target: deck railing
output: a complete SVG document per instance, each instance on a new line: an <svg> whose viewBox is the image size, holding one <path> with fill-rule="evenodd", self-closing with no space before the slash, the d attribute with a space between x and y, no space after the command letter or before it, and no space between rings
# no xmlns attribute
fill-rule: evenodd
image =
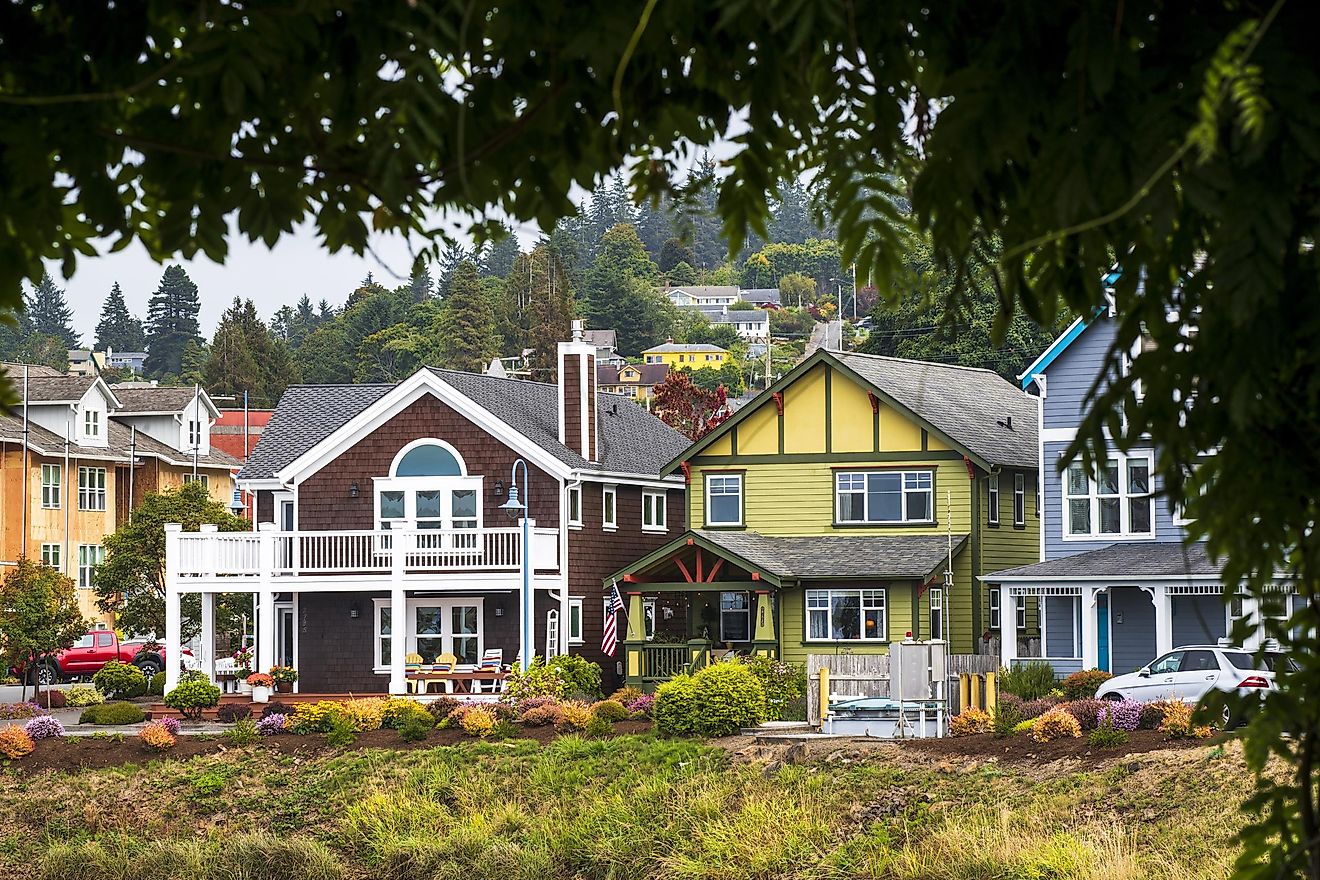
<svg viewBox="0 0 1320 880"><path fill-rule="evenodd" d="M644 646L642 650L642 678L647 681L665 681L683 672L690 662L690 653L688 644L657 644L651 643Z"/></svg>

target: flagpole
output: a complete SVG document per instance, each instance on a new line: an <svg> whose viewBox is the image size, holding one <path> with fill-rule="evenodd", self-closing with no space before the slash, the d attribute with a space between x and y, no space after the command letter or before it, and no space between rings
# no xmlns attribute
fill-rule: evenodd
<svg viewBox="0 0 1320 880"><path fill-rule="evenodd" d="M617 580L612 580L612 590L619 595L619 604L620 608L619 613L622 614L625 624L625 635L631 630L631 622L626 610L628 606L623 600L622 594L618 589ZM644 639L645 635L644 630L641 635Z"/></svg>

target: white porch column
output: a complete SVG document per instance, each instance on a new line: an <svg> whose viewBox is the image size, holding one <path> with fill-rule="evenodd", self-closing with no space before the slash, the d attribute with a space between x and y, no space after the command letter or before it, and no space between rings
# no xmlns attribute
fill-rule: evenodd
<svg viewBox="0 0 1320 880"><path fill-rule="evenodd" d="M167 523L164 527L166 541L165 576L165 637L167 661L165 665L166 676L164 690L167 694L177 686L179 681L182 651L181 628L181 614L178 567L180 554L180 540L182 525L178 523Z"/></svg>
<svg viewBox="0 0 1320 880"><path fill-rule="evenodd" d="M520 521L521 529L520 541L521 583L519 594L520 618L519 658L524 671L528 668L536 652L534 623L535 615L535 596L532 584L532 574L535 564L532 534L533 536L536 520L525 518Z"/></svg>
<svg viewBox="0 0 1320 880"><path fill-rule="evenodd" d="M1017 629L1017 605L1023 598L1014 595L1010 587L1004 586L1002 590L1001 635L1001 664L1004 668L1012 670L1012 661L1017 657L1018 634Z"/></svg>
<svg viewBox="0 0 1320 880"><path fill-rule="evenodd" d="M1156 655L1160 656L1169 652L1173 649L1172 617L1171 597L1163 585L1157 585L1151 591L1154 602L1156 634Z"/></svg>
<svg viewBox="0 0 1320 880"><path fill-rule="evenodd" d="M201 593L200 644L198 658L199 668L206 673L210 680L215 684L215 599L216 595L213 591Z"/></svg>
<svg viewBox="0 0 1320 880"><path fill-rule="evenodd" d="M1260 612L1260 600L1244 591L1241 598L1242 617L1250 626L1248 633L1243 640L1242 647L1248 650L1255 651L1260 649L1263 641L1264 622Z"/></svg>
<svg viewBox="0 0 1320 880"><path fill-rule="evenodd" d="M392 561L391 574L391 607L390 670L389 693L393 695L404 695L407 689L405 674L407 619L405 583L406 543L407 539L403 531L391 536Z"/></svg>
<svg viewBox="0 0 1320 880"><path fill-rule="evenodd" d="M276 549L276 523L267 522L259 524L259 585L257 597L257 640L254 671L266 671L275 664L275 637L274 580Z"/></svg>
<svg viewBox="0 0 1320 880"><path fill-rule="evenodd" d="M1098 642L1099 636L1099 622L1096 618L1096 601L1099 597L1101 588L1082 584L1082 669L1094 669L1100 665L1100 646Z"/></svg>

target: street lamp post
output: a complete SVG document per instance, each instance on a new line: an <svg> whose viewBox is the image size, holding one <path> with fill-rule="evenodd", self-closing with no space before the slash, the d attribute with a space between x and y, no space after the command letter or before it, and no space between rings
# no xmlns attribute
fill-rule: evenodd
<svg viewBox="0 0 1320 880"><path fill-rule="evenodd" d="M520 561L522 580L520 629L520 665L523 672L529 668L534 643L532 629L533 597L531 591L530 535L529 510L528 473L525 461L520 458L513 463L507 501L499 507L511 518L521 517L522 536L521 540ZM520 497L517 482L517 473L521 466L523 477L522 501Z"/></svg>

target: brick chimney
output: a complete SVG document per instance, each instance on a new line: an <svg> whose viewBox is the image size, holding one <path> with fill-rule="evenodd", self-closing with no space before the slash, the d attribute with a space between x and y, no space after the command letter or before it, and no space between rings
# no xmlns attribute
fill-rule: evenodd
<svg viewBox="0 0 1320 880"><path fill-rule="evenodd" d="M572 341L558 343L559 441L590 461L599 461L597 421L596 348L585 340L583 321L575 319L572 323Z"/></svg>

